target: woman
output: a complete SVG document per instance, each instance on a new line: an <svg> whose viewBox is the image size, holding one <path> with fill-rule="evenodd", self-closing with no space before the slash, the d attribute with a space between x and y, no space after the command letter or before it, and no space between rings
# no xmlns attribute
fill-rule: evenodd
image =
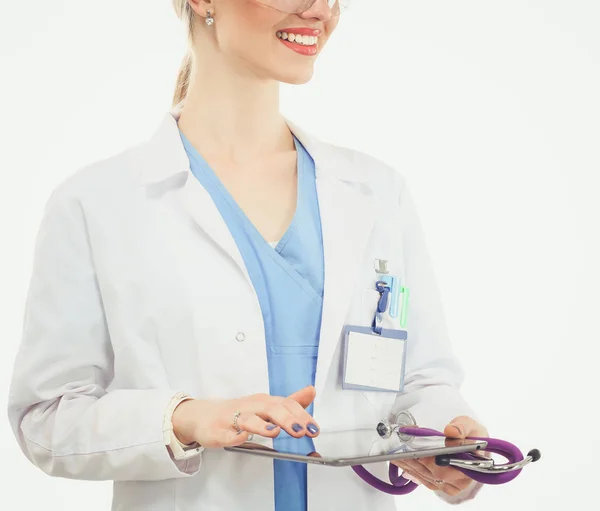
<svg viewBox="0 0 600 511"><path fill-rule="evenodd" d="M220 449L253 439L300 452L318 447L319 433L371 428L381 419L409 410L420 425L444 429L447 436L487 435L459 393L462 374L446 337L442 311L415 209L403 179L386 165L364 154L318 141L286 119L278 111L278 82L305 83L311 78L315 60L339 21L340 5L333 0L174 0L175 9L189 31L191 49L180 74L173 108L149 141L80 171L60 185L49 200L38 238L23 338L14 373L9 409L14 432L27 458L51 476L115 481L113 510L303 510L394 509L394 499L365 485L352 471L238 455ZM341 372L345 325L369 326L376 306L374 261L412 290L408 319L408 343L403 392L342 389ZM472 498L479 488L455 469L436 467L431 459L399 463L407 475L453 503ZM398 330L397 321L385 312L382 326ZM385 465L372 468L383 474Z"/></svg>

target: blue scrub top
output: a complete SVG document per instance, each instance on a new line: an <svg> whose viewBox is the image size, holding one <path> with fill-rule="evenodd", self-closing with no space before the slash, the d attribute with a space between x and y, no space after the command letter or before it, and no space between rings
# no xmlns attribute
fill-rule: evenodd
<svg viewBox="0 0 600 511"><path fill-rule="evenodd" d="M317 361L323 297L324 271L322 232L315 178L315 163L298 139L294 137L297 156L298 191L296 212L287 231L273 248L257 230L204 159L180 130L181 138L189 158L192 172L209 193L236 242L259 300L265 329L270 391L271 395L286 396L308 385L314 385ZM275 511L307 511L307 464L274 459ZM274 448L296 453L306 454L314 451L313 441L307 436L297 439L282 431L274 441ZM313 404L306 411L313 414Z"/></svg>

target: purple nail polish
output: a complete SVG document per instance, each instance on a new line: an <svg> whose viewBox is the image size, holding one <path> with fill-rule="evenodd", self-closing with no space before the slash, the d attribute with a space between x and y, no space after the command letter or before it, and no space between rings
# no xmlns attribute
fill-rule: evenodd
<svg viewBox="0 0 600 511"><path fill-rule="evenodd" d="M297 432L297 433L303 430L303 428L300 424L296 423L292 425L292 427L293 431Z"/></svg>
<svg viewBox="0 0 600 511"><path fill-rule="evenodd" d="M308 431L312 434L314 434L318 433L319 429L317 426L311 423L310 422L307 426Z"/></svg>
<svg viewBox="0 0 600 511"><path fill-rule="evenodd" d="M274 424L270 424L266 426L266 428L269 432L270 431L274 430L277 426Z"/></svg>

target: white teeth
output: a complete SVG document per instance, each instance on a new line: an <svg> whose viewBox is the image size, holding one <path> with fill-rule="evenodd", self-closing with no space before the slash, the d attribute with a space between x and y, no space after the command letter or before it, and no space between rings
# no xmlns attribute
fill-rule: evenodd
<svg viewBox="0 0 600 511"><path fill-rule="evenodd" d="M314 45L318 42L318 37L284 32L277 32L276 34L278 38L299 44L306 45Z"/></svg>

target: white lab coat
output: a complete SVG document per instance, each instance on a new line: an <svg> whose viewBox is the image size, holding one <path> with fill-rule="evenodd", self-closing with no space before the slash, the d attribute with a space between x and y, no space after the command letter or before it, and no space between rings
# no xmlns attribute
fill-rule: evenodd
<svg viewBox="0 0 600 511"><path fill-rule="evenodd" d="M80 170L57 187L47 204L36 244L34 268L26 306L23 338L15 366L9 401L9 417L21 448L33 463L50 475L75 479L114 480L113 511L273 510L273 470L271 460L209 449L188 462L174 462L163 442L163 415L172 396L182 390L198 398L232 398L269 391L264 332L259 303L235 243L208 193L193 176L175 122L180 110L170 111L149 141ZM315 417L324 433L372 427L393 411L410 410L420 425L441 429L455 416L474 414L458 392L463 376L448 340L440 301L415 208L403 178L388 166L365 154L319 141L288 121L289 126L315 160L324 241L325 291L316 382ZM374 258L387 259L390 273L398 275L411 290L407 329L409 342L404 394L342 390L340 384L341 331L345 324L370 324L377 294L374 288ZM367 486L350 469L308 465L308 511L394 510L394 499ZM457 500L439 495L450 502L472 498L478 489L476 484ZM387 476L384 464L370 466L381 477ZM317 452L327 440L316 440Z"/></svg>

